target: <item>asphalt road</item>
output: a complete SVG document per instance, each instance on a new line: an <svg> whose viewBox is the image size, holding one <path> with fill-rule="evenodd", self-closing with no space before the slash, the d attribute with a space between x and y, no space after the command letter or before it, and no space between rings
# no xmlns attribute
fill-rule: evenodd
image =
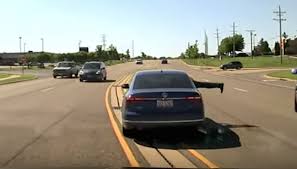
<svg viewBox="0 0 297 169"><path fill-rule="evenodd" d="M193 149L201 154L217 166L223 168L270 168L293 167L297 166L296 158L297 154L297 122L297 115L293 110L294 82L285 83L276 81L264 81L255 75L246 74L238 75L233 75L203 71L186 65L179 61L169 61L169 65L161 65L159 61L145 61L143 66L127 63L108 67L108 82L96 83L81 83L76 79L62 79L44 78L37 80L0 86L0 151L0 167L17 168L93 167L116 168L130 165L114 132L109 119L104 98L107 88L112 82L138 70L149 69L179 69L188 72L193 78L203 81L225 82L225 90L222 95L217 89L201 90L205 102L206 114L209 120L232 133L226 136L214 138L205 142L200 142L192 138L180 138L184 146L180 146L167 140L161 144L157 144L160 149L166 149L166 153L169 157L172 150ZM142 166L152 166L142 153L133 146L141 144L139 140L126 139L137 159ZM197 167L206 167L201 163L196 163L187 153L181 153Z"/></svg>

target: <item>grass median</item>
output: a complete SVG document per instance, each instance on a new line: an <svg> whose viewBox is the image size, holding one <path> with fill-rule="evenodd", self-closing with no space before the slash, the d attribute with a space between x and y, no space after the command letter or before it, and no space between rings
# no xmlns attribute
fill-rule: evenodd
<svg viewBox="0 0 297 169"><path fill-rule="evenodd" d="M37 79L37 76L29 74L27 74L16 76L12 78L8 78L8 77L13 76L12 74L0 74L0 85L6 84L19 82L31 80ZM2 78L6 78L8 79L4 79Z"/></svg>
<svg viewBox="0 0 297 169"><path fill-rule="evenodd" d="M279 57L265 56L261 56L259 57L254 57L254 60L250 57L238 57L232 58L228 57L223 58L223 60L220 60L216 58L194 59L183 59L184 62L191 65L205 66L218 67L222 64L224 64L233 61L239 61L243 63L244 68L279 68L283 67L288 68L292 68L297 66L297 59L285 57L284 56L282 65L280 62L280 58Z"/></svg>
<svg viewBox="0 0 297 169"><path fill-rule="evenodd" d="M296 74L292 74L290 70L285 70L281 71L278 71L267 74L268 76L280 78L285 78L295 80L297 80L297 76Z"/></svg>

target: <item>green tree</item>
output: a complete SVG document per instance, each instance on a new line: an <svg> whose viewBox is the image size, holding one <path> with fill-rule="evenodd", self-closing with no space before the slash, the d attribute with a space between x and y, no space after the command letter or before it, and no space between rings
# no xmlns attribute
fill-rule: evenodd
<svg viewBox="0 0 297 169"><path fill-rule="evenodd" d="M263 37L259 42L259 43L256 48L255 50L255 54L264 55L270 54L271 52L271 48L270 50L269 45L267 41L264 41Z"/></svg>
<svg viewBox="0 0 297 169"><path fill-rule="evenodd" d="M280 55L280 43L279 42L275 42L274 49L274 54L276 55Z"/></svg>
<svg viewBox="0 0 297 169"><path fill-rule="evenodd" d="M233 37L227 37L222 40L220 45L219 48L219 52L221 53L228 54L226 53L231 53L233 50L233 39L235 43L235 51L242 51L244 48L244 39L242 35L238 34L237 34Z"/></svg>
<svg viewBox="0 0 297 169"><path fill-rule="evenodd" d="M128 48L126 51L126 58L129 59L130 59L130 52Z"/></svg>
<svg viewBox="0 0 297 169"><path fill-rule="evenodd" d="M183 59L186 58L184 53L181 53L179 57L179 58Z"/></svg>
<svg viewBox="0 0 297 169"><path fill-rule="evenodd" d="M198 58L199 56L199 52L198 45L196 44L189 46L185 53L185 57L188 58Z"/></svg>

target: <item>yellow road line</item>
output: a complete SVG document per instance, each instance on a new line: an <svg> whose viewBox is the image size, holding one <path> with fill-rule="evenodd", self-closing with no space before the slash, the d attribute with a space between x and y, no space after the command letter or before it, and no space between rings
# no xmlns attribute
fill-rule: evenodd
<svg viewBox="0 0 297 169"><path fill-rule="evenodd" d="M111 108L109 104L109 97L110 90L113 85L113 82L108 88L105 94L105 101L106 107L109 117L112 127L117 138L128 160L131 167L138 167L140 166L138 162L132 152L125 139L122 135L120 130L113 116L113 114Z"/></svg>
<svg viewBox="0 0 297 169"><path fill-rule="evenodd" d="M219 168L219 167L210 161L205 157L203 155L192 149L187 150L195 157L206 165L207 167L212 168Z"/></svg>

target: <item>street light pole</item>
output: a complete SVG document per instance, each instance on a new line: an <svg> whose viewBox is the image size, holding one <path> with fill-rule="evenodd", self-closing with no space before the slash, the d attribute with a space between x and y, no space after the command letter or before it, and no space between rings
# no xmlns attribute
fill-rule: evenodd
<svg viewBox="0 0 297 169"><path fill-rule="evenodd" d="M22 37L19 37L19 44L20 54L22 51Z"/></svg>
<svg viewBox="0 0 297 169"><path fill-rule="evenodd" d="M41 38L42 44L42 52L44 52L44 38Z"/></svg>
<svg viewBox="0 0 297 169"><path fill-rule="evenodd" d="M26 51L26 43L24 43L24 54Z"/></svg>

